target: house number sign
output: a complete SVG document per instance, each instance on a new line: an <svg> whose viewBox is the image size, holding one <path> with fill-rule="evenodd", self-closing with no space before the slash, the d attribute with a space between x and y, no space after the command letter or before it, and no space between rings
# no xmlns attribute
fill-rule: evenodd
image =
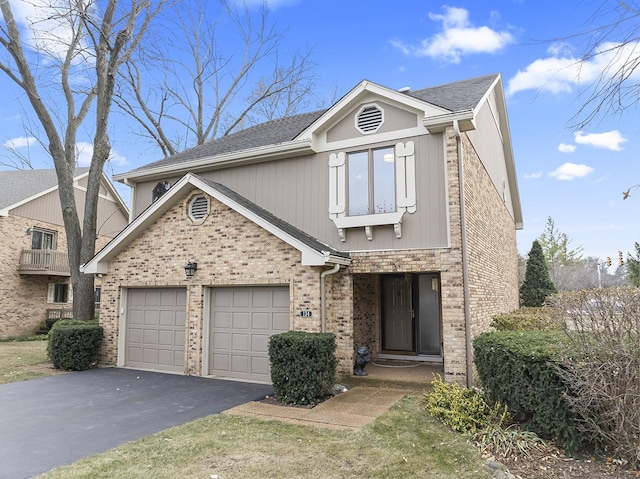
<svg viewBox="0 0 640 479"><path fill-rule="evenodd" d="M303 318L311 318L312 316L312 311L307 309L308 310L304 310L300 311L299 316Z"/></svg>

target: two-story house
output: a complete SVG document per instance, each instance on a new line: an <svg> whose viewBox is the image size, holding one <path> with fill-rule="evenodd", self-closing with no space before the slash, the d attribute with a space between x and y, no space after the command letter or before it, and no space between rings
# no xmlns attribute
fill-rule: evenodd
<svg viewBox="0 0 640 479"><path fill-rule="evenodd" d="M0 171L0 297L0 338L33 334L43 326L48 316L53 318L70 315L73 299L73 292L71 287L66 235L64 227L55 170L51 169ZM102 247L128 224L129 210L104 174L98 205L98 247ZM80 213L82 214L89 168L76 168L74 180L74 191Z"/></svg>
<svg viewBox="0 0 640 479"><path fill-rule="evenodd" d="M352 374L355 349L365 344L374 358L408 359L441 363L447 381L465 382L472 377L471 339L489 328L492 315L518 309L516 230L523 226L502 79L496 74L424 89L397 91L363 80L329 109L268 121L114 177L132 187L132 222L85 266L85 272L102 275L101 323L107 332L101 359L106 364L198 375L269 381L268 336L285 330L326 331L336 334L340 374Z"/></svg>

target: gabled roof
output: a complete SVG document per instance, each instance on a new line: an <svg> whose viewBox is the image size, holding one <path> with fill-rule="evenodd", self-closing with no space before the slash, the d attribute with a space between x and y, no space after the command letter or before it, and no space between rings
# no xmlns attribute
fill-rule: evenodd
<svg viewBox="0 0 640 479"><path fill-rule="evenodd" d="M320 122L324 122L333 112L342 107L365 90L387 96L391 96L401 102L410 103L424 111L439 112L442 118L452 114L470 113L477 107L492 85L500 78L499 73L428 88L401 93L365 80L361 82L329 109L296 115L266 122L208 142L172 156L145 165L125 173L114 175L115 180L124 181L138 177L150 177L155 174L164 175L189 171L196 172L200 168L210 168L216 164L228 164L235 161L253 161L270 158L277 154L290 156L313 152L311 142L305 133Z"/></svg>
<svg viewBox="0 0 640 479"><path fill-rule="evenodd" d="M33 169L29 170L14 170L0 171L0 216L7 216L11 210L56 190L58 186L58 181L55 169ZM105 174L103 172L102 177L103 182L126 216L128 213L128 208ZM79 167L74 170L74 182L78 181L89 174L89 167Z"/></svg>
<svg viewBox="0 0 640 479"><path fill-rule="evenodd" d="M58 181L55 169L32 169L28 170L14 170L0 171L0 211L7 211L49 192L56 189L58 185ZM89 168L76 168L75 173L76 177L88 172Z"/></svg>
<svg viewBox="0 0 640 479"><path fill-rule="evenodd" d="M335 264L349 264L351 260L348 253L341 252L316 239L272 214L228 188L218 183L203 179L189 172L174 185L157 201L151 205L122 231L87 263L81 269L86 273L107 273L108 263L147 228L156 221L190 191L194 189L198 189L221 202L256 224L284 241L302 253L301 265L321 266L328 263Z"/></svg>

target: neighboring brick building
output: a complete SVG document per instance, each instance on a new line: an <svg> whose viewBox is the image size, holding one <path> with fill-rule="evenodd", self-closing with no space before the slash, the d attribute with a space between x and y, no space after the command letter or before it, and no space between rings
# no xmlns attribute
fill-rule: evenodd
<svg viewBox="0 0 640 479"><path fill-rule="evenodd" d="M133 222L86 266L84 271L103 275L101 322L106 332L102 358L103 363L200 375L270 381L266 347L269 335L286 330L329 331L337 336L340 374L351 374L355 349L366 344L374 358L409 359L442 363L446 381L469 382L472 374L471 338L488 328L492 315L518 309L516 230L523 226L501 76L491 75L422 90L397 92L364 80L328 110L266 122L115 177L132 185ZM193 276L186 276L185 266L198 263Z"/></svg>
<svg viewBox="0 0 640 479"><path fill-rule="evenodd" d="M73 298L70 280L66 238L58 193L55 169L41 170L22 170L0 171L0 297L0 338L28 335L36 332L43 326L48 315L65 315L71 310ZM98 208L98 223L100 227L97 247L101 248L117 234L128 223L128 210L105 176ZM78 168L76 172L75 185L78 204L84 204L85 186L89 168Z"/></svg>

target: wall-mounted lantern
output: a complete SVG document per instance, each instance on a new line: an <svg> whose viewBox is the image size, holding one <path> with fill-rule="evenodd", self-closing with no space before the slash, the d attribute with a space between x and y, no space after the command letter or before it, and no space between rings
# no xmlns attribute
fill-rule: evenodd
<svg viewBox="0 0 640 479"><path fill-rule="evenodd" d="M198 263L189 261L187 265L184 267L186 276L188 278L193 277L197 269L197 264Z"/></svg>

